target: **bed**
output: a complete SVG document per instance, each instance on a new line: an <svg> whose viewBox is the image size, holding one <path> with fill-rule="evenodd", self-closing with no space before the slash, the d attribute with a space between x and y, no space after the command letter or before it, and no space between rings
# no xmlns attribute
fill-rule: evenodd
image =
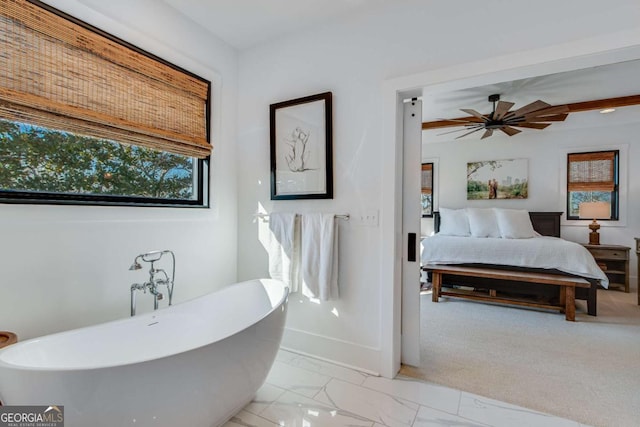
<svg viewBox="0 0 640 427"><path fill-rule="evenodd" d="M465 209L451 210L442 208L440 212L434 212L434 227L435 235L422 240L421 263L427 272L432 265L454 265L522 272L545 273L584 278L592 285L587 288L576 288L575 298L587 301L588 314L595 316L597 312L597 286L608 287L608 280L591 255L583 246L560 238L560 212L527 212L522 210L500 209ZM541 284L499 280L482 277L469 277L445 275L442 286L452 288L465 288L477 292L508 294L518 298L541 300L561 299L559 289ZM451 219L442 231L442 212L450 219L455 213L460 221L466 215L470 231L451 230ZM509 219L504 219L511 216L521 222L513 230L509 230ZM501 224L506 221L506 238L501 235ZM487 226L487 220L494 221ZM493 218L498 213L498 218Z"/></svg>

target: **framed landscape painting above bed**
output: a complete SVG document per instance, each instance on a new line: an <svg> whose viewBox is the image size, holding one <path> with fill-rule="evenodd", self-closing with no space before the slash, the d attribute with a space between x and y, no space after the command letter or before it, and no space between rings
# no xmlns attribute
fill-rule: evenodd
<svg viewBox="0 0 640 427"><path fill-rule="evenodd" d="M494 160L471 162L467 163L467 200L492 199L524 199L528 198L528 159L506 159L504 160Z"/></svg>

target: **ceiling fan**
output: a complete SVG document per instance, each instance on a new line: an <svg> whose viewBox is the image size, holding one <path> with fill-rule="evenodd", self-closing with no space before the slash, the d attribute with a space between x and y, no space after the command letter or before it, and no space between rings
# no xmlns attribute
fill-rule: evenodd
<svg viewBox="0 0 640 427"><path fill-rule="evenodd" d="M509 111L515 104L511 102L501 101L499 93L488 96L488 101L493 103L493 110L491 113L484 115L472 109L460 109L464 112L473 116L468 119L456 119L451 121L457 121L464 123L465 129L460 129L452 132L458 132L462 130L471 130L455 139L458 139L479 131L485 130L481 138L482 139L492 136L494 130L499 130L510 136L520 133L521 129L516 129L516 127L537 129L543 129L549 126L552 122L563 121L568 117L569 107L565 105L553 106L540 100L533 102L513 111Z"/></svg>

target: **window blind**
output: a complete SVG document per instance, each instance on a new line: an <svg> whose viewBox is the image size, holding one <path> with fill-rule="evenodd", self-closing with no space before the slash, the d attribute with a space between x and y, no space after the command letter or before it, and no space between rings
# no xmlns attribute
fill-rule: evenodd
<svg viewBox="0 0 640 427"><path fill-rule="evenodd" d="M615 163L616 151L610 151L608 152L574 153L568 155L568 191L603 191L610 192L615 190Z"/></svg>
<svg viewBox="0 0 640 427"><path fill-rule="evenodd" d="M0 0L0 118L116 141L199 158L207 157L211 151L208 126L210 82L166 62L38 2L22 0Z"/></svg>
<svg viewBox="0 0 640 427"><path fill-rule="evenodd" d="M432 194L433 176L433 163L426 163L422 165L421 188L421 192L424 194Z"/></svg>

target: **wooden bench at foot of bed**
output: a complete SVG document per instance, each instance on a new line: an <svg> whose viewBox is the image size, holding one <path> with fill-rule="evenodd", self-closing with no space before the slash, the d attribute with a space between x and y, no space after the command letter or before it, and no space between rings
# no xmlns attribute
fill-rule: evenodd
<svg viewBox="0 0 640 427"><path fill-rule="evenodd" d="M440 296L448 296L475 300L556 310L565 313L566 320L575 321L575 288L590 288L591 284L585 279L577 277L540 273L515 271L447 265L429 265L422 268L431 272L433 289L432 294L432 302L438 302ZM482 277L495 280L506 280L520 282L527 282L560 287L560 300L558 304L547 303L497 296L495 291L485 294L460 290L442 291L442 279L443 275Z"/></svg>

